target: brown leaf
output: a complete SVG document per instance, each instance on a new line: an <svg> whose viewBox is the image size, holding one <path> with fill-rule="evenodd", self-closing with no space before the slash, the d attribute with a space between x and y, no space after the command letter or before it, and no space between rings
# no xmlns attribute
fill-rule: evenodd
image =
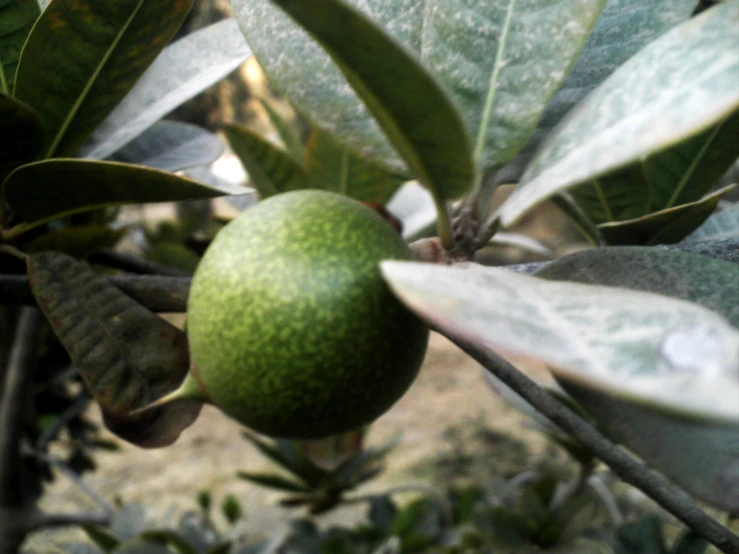
<svg viewBox="0 0 739 554"><path fill-rule="evenodd" d="M89 390L100 406L106 426L120 437L141 447L153 448L171 445L183 430L193 423L199 414L201 404L190 401L181 401L133 416L129 413L146 405L178 387L187 373L189 362L186 334L159 317L123 293L94 272L87 265L59 252L43 252L27 256L28 272L33 293L59 339L68 352Z"/></svg>

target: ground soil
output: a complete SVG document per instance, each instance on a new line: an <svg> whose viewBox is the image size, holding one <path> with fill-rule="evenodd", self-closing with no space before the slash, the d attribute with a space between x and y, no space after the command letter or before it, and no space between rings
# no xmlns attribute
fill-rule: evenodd
<svg viewBox="0 0 739 554"><path fill-rule="evenodd" d="M372 426L367 439L369 445L379 445L400 433L401 443L388 458L385 472L359 492L376 492L400 485L415 483L444 486L460 480L499 481L538 464L544 459L565 461L565 457L538 432L528 427L529 420L500 399L487 385L481 367L442 336L433 335L425 363L417 381L401 400ZM217 502L231 492L241 501L246 513L245 530L256 533L276 528L299 513L281 508L276 504L280 495L239 480L235 474L240 470L261 471L273 468L241 435L241 427L215 409L206 407L197 422L183 433L173 446L157 450L145 450L126 444L106 432L106 437L120 443L120 451L97 455L99 469L84 478L103 497L144 504L154 518L166 518L167 514L195 508L197 491L209 489ZM60 475L43 498L42 508L55 511L91 511L97 508L79 488ZM82 538L82 533L58 530L36 534L26 547L38 552L54 552L52 544ZM348 523L362 518L362 507L335 511L322 518L322 524ZM545 376L543 369L533 369L534 376ZM91 416L98 417L94 408Z"/></svg>

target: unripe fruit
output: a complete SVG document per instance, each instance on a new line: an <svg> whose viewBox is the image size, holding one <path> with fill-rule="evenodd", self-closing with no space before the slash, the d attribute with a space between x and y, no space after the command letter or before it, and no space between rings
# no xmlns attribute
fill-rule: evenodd
<svg viewBox="0 0 739 554"><path fill-rule="evenodd" d="M197 268L188 302L188 331L193 368L186 382L168 398L196 397L213 404L248 427L271 436L301 439L321 438L353 430L371 422L388 410L406 391L418 373L428 342L428 327L395 298L381 277L379 262L386 259L409 259L409 249L395 230L374 211L353 200L329 192L306 190L273 196L241 214L218 234Z"/></svg>

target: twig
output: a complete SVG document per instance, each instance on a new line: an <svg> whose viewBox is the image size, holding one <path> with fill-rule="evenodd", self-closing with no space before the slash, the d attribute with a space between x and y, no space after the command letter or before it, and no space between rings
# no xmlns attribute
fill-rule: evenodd
<svg viewBox="0 0 739 554"><path fill-rule="evenodd" d="M107 517L112 517L115 513L115 507L97 493L94 489L83 480L79 474L72 469L65 463L61 460L55 457L36 450L31 450L29 454L44 462L54 466L65 475L82 491L92 500L100 506L105 512Z"/></svg>
<svg viewBox="0 0 739 554"><path fill-rule="evenodd" d="M36 442L36 448L40 451L44 451L49 443L54 440L63 427L67 425L72 420L84 411L89 404L91 399L87 393L83 392L72 405L62 412L53 424L46 429Z"/></svg>
<svg viewBox="0 0 739 554"><path fill-rule="evenodd" d="M587 484L601 501L609 515L614 525L618 527L623 524L624 519L620 509L613 495L603 481L604 474L592 475Z"/></svg>
<svg viewBox="0 0 739 554"><path fill-rule="evenodd" d="M30 517L26 523L27 532L29 533L42 528L68 526L83 526L92 525L109 526L112 519L111 515L103 514L51 514L39 512Z"/></svg>
<svg viewBox="0 0 739 554"><path fill-rule="evenodd" d="M103 249L90 257L88 261L132 273L148 275L156 275L176 277L184 277L191 276L190 272L174 268L147 260L134 255L119 252L109 249Z"/></svg>
<svg viewBox="0 0 739 554"><path fill-rule="evenodd" d="M41 318L40 313L35 308L25 308L21 311L18 321L18 327L5 374L5 381L2 391L2 400L0 404L0 506L20 506L24 504L24 500L21 472L21 456L20 447L24 422L25 404L32 381L32 373L30 369L36 350Z"/></svg>
<svg viewBox="0 0 739 554"><path fill-rule="evenodd" d="M600 434L593 426L556 399L492 350L475 342L447 333L446 335L463 350L495 375L560 428L589 448L624 481L638 488L678 519L724 552L732 554L739 554L739 537L700 509L688 494L665 480L635 458Z"/></svg>
<svg viewBox="0 0 739 554"><path fill-rule="evenodd" d="M108 277L108 281L119 288L125 293L154 312L161 313L173 313L186 311L186 302L191 279L187 277L125 275L121 276ZM0 305L35 305L35 299L30 289L28 277L24 275L0 275Z"/></svg>

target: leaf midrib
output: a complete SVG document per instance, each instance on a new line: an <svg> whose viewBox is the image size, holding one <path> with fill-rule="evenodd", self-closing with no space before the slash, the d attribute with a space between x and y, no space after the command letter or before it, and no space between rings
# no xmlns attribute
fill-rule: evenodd
<svg viewBox="0 0 739 554"><path fill-rule="evenodd" d="M507 44L508 33L513 16L516 0L509 0L506 13L506 16L500 36L494 64L490 79L484 107L476 140L473 157L476 167L480 167L485 146L498 83L499 76L503 66L503 57Z"/></svg>
<svg viewBox="0 0 739 554"><path fill-rule="evenodd" d="M96 83L98 78L107 64L123 37L126 33L143 5L144 0L140 0L125 23L121 28L116 37L108 49L91 77L86 84L82 92L77 99L60 126L55 137L49 147L46 154L45 158L51 158L60 144L72 122L74 120L82 105L87 98L91 89Z"/></svg>

